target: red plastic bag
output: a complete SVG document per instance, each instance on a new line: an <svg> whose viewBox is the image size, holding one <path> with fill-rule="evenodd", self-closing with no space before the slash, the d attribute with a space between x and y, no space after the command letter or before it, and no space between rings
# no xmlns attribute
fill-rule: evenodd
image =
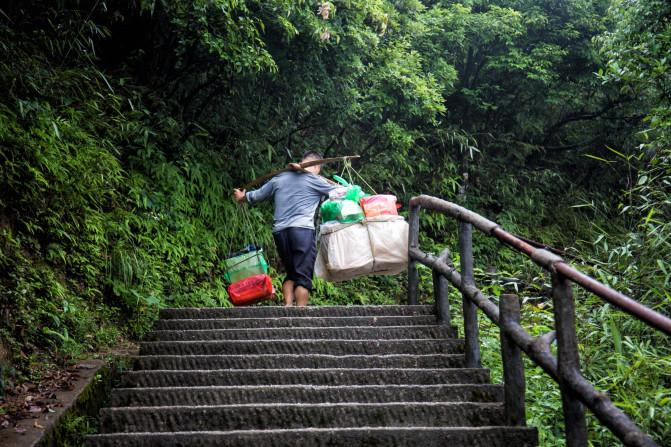
<svg viewBox="0 0 671 447"><path fill-rule="evenodd" d="M230 285L227 290L232 303L237 306L252 304L272 297L273 289L271 278L265 274L259 274L245 278Z"/></svg>
<svg viewBox="0 0 671 447"><path fill-rule="evenodd" d="M395 195L375 195L363 198L359 201L367 218L371 218L383 215L398 215L396 203L397 199Z"/></svg>

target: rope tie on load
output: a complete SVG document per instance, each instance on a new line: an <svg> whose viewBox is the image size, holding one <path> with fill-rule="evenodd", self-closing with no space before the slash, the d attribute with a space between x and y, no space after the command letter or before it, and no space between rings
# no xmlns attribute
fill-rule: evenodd
<svg viewBox="0 0 671 447"><path fill-rule="evenodd" d="M257 251L261 249L260 245L255 236L254 227L252 222L251 213L247 206L238 206L236 209L236 218L241 223L242 229L242 234L250 243L256 247ZM234 252L233 247L234 235L230 235L228 246L228 255L231 256ZM228 267L231 269L247 261L246 258Z"/></svg>
<svg viewBox="0 0 671 447"><path fill-rule="evenodd" d="M352 167L351 161L348 159L343 162L343 169L341 173L342 178L346 172L350 184L354 184L354 178L352 174L362 181L365 186L376 195L377 193L359 173L356 169Z"/></svg>

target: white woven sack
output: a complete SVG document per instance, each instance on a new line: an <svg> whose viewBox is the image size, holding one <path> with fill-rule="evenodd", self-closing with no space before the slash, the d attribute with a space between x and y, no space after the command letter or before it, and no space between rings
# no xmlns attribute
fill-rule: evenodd
<svg viewBox="0 0 671 447"><path fill-rule="evenodd" d="M408 262L408 225L402 216L380 216L362 222L345 224L331 223L324 225L320 228L321 241L315 265L315 276L328 281L336 282L343 281L366 275L376 275L397 274L406 270Z"/></svg>
<svg viewBox="0 0 671 447"><path fill-rule="evenodd" d="M321 242L315 267L315 274L319 277L332 281L343 281L371 273L374 264L368 232L365 226L359 222L354 224L342 224L330 225L321 229Z"/></svg>
<svg viewBox="0 0 671 447"><path fill-rule="evenodd" d="M326 268L323 258L323 251L320 245L317 253L315 262L314 273L315 277L328 281L334 281Z"/></svg>
<svg viewBox="0 0 671 447"><path fill-rule="evenodd" d="M370 245L374 260L373 274L397 274L406 270L408 265L408 240L409 226L402 216L381 216L380 217L368 219L365 224L368 230Z"/></svg>

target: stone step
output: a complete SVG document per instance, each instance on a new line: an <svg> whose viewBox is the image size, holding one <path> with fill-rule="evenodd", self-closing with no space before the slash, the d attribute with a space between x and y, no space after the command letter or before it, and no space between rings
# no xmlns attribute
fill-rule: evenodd
<svg viewBox="0 0 671 447"><path fill-rule="evenodd" d="M95 435L87 437L85 447L181 447L185 446L198 447L252 447L348 447L359 446L436 447L537 447L537 431L533 428L509 427L460 427L456 428L434 427L402 427L390 426L388 427L342 428L320 428L234 431L224 432L131 433L122 433Z"/></svg>
<svg viewBox="0 0 671 447"><path fill-rule="evenodd" d="M309 368L463 368L464 358L463 354L438 354L420 355L408 354L386 355L346 355L340 356L321 354L263 354L261 355L211 355L189 356L168 355L156 356L141 356L134 359L133 364L135 370L158 370L230 369Z"/></svg>
<svg viewBox="0 0 671 447"><path fill-rule="evenodd" d="M372 339L379 340L402 339L410 339L453 338L455 334L445 326L430 325L432 326L405 326L383 327L313 327L291 328L256 328L234 329L200 330L159 330L148 333L145 337L145 341L189 341L212 340L235 340L288 339L324 339L357 340Z"/></svg>
<svg viewBox="0 0 671 447"><path fill-rule="evenodd" d="M109 408L101 410L102 432L163 432L225 430L273 429L288 428L403 426L443 427L447 426L472 427L499 425L503 419L503 409L500 403L440 402L420 403L402 402L398 403L369 403L273 404L226 405L218 406L135 407Z"/></svg>
<svg viewBox="0 0 671 447"><path fill-rule="evenodd" d="M167 387L200 386L257 385L280 385L294 384L317 385L348 385L423 384L485 383L489 382L489 371L485 369L456 368L432 369L388 369L258 369L236 370L231 369L215 370L172 371L168 370L155 370L133 371L126 373L122 379L122 387Z"/></svg>
<svg viewBox="0 0 671 447"><path fill-rule="evenodd" d="M265 318L211 318L189 319L171 319L157 320L154 326L155 330L193 330L216 329L252 328L289 327L329 327L346 326L350 327L357 326L371 327L376 326L399 326L434 325L438 323L435 315L421 315L419 316L355 316L333 317L287 317Z"/></svg>
<svg viewBox="0 0 671 447"><path fill-rule="evenodd" d="M166 388L161 387L147 388L120 388L113 390L110 405L114 407L139 406L171 406L184 405L191 406L263 403L333 403L356 402L368 403L401 402L501 402L503 397L503 389L501 385L481 384L424 385L386 385L352 385L330 386L298 385L230 386L190 387Z"/></svg>
<svg viewBox="0 0 671 447"><path fill-rule="evenodd" d="M270 306L258 306L223 308L168 308L160 310L159 319L202 319L225 318L262 318L285 317L328 317L351 316L435 316L435 310L433 306L425 305L385 305L381 306L318 306L296 307Z"/></svg>
<svg viewBox="0 0 671 447"><path fill-rule="evenodd" d="M140 355L223 355L272 354L322 354L339 355L364 354L368 355L387 354L454 354L463 352L463 340L453 339L438 340L434 339L361 340L316 339L312 340L280 340L194 341L144 342L140 343Z"/></svg>
<svg viewBox="0 0 671 447"><path fill-rule="evenodd" d="M437 323L433 306L335 306L296 308L258 306L240 308L163 309L152 333L147 334L133 365L136 370L126 373L111 398L112 407L101 410L101 434L87 437L87 446L281 446L409 446L530 447L538 445L536 429L500 426L504 421L503 386L490 384L489 370L464 367L464 341L454 338L457 329Z"/></svg>

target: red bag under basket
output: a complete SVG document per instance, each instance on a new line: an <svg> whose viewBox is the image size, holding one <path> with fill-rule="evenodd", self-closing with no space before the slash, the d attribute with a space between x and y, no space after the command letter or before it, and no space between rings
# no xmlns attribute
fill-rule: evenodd
<svg viewBox="0 0 671 447"><path fill-rule="evenodd" d="M257 275L251 276L236 282L230 285L227 290L232 303L235 305L245 305L254 303L271 297L273 290L271 279L267 274L259 274Z"/></svg>

